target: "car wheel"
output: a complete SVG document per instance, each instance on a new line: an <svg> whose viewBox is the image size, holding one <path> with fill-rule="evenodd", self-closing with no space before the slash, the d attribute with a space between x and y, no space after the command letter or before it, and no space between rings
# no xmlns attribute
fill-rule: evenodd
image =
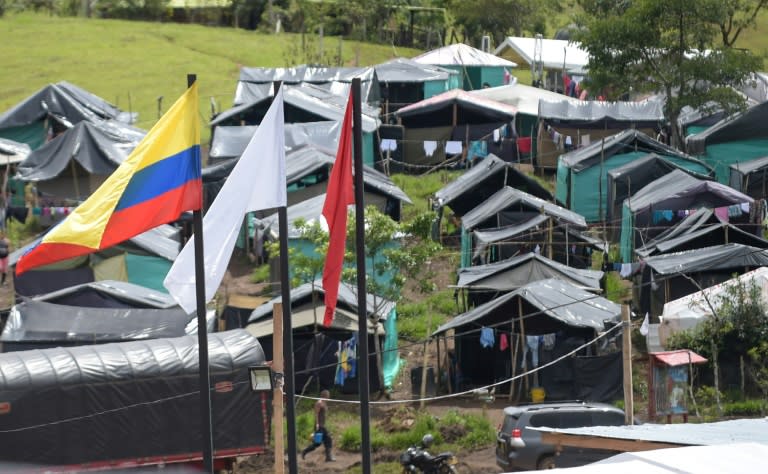
<svg viewBox="0 0 768 474"><path fill-rule="evenodd" d="M537 470L553 469L557 468L554 456L542 456L537 463Z"/></svg>

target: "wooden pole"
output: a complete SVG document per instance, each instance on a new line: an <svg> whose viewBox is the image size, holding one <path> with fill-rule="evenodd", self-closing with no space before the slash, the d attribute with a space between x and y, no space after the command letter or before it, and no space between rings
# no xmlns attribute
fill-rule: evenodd
<svg viewBox="0 0 768 474"><path fill-rule="evenodd" d="M520 333L522 353L523 357L522 362L523 378L523 382L521 383L521 387L524 387L526 394L529 390L528 375L526 374L527 370L527 342L525 338L524 322L523 317L522 300L521 296L518 296L518 313L520 329Z"/></svg>
<svg viewBox="0 0 768 474"><path fill-rule="evenodd" d="M273 405L274 413L273 417L274 431L274 470L275 474L284 474L285 470L284 455L284 451L283 398L282 387L278 385L274 388L273 395ZM272 371L276 373L283 373L283 332L282 303L275 303L273 306L273 352Z"/></svg>
<svg viewBox="0 0 768 474"><path fill-rule="evenodd" d="M620 308L622 309L623 339L622 350L623 372L624 407L625 413L625 423L628 425L634 425L633 392L631 353L632 349L631 336L631 327L629 306L625 304Z"/></svg>
<svg viewBox="0 0 768 474"><path fill-rule="evenodd" d="M510 323L511 331L510 338L511 348L510 346L511 368L511 374L512 380L510 381L510 385L509 400L511 400L514 394L516 381L514 379L516 372L516 366L517 352L520 345L518 341L518 335L514 331L514 319Z"/></svg>

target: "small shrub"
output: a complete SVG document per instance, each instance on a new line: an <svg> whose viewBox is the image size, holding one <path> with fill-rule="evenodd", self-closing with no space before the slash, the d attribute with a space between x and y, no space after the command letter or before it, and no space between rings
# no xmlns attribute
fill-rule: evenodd
<svg viewBox="0 0 768 474"><path fill-rule="evenodd" d="M724 404L723 409L723 414L726 416L761 416L765 408L763 400L746 400L744 401L737 401Z"/></svg>
<svg viewBox="0 0 768 474"><path fill-rule="evenodd" d="M269 265L265 264L259 266L254 269L250 279L252 283L265 283L269 282L270 274L270 269Z"/></svg>

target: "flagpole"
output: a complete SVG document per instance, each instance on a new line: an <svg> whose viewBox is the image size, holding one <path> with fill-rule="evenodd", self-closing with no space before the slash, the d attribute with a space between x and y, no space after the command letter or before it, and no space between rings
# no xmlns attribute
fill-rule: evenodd
<svg viewBox="0 0 768 474"><path fill-rule="evenodd" d="M367 302L365 249L364 242L365 233L364 218L364 197L362 143L361 92L361 78L354 78L352 82L353 106L353 154L354 172L356 249L359 351L358 356L358 379L360 399L362 474L371 474L371 455L369 389L369 362Z"/></svg>
<svg viewBox="0 0 768 474"><path fill-rule="evenodd" d="M288 233L287 206L278 207L280 257L279 260L280 272L283 327L283 345L284 375L287 434L287 448L290 474L298 474L298 456L296 432L295 390L294 369L293 338L291 314L290 279L288 260ZM276 96L281 86L281 81L274 81L274 95ZM282 420L272 420L276 423L282 423ZM273 318L278 315L273 314Z"/></svg>
<svg viewBox="0 0 768 474"><path fill-rule="evenodd" d="M207 473L213 474L213 437L211 407L210 382L207 332L205 286L204 256L203 247L203 208L193 211L193 227L195 258L196 310L197 315L199 356L199 379L200 407L203 447L202 447L204 470ZM196 74L187 74L188 88L196 82Z"/></svg>

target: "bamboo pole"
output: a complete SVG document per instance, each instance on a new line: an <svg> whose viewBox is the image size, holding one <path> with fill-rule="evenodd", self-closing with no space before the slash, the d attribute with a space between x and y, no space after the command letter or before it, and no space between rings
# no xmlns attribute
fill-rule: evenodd
<svg viewBox="0 0 768 474"><path fill-rule="evenodd" d="M284 453L283 398L282 387L278 385L273 389L273 404L274 414L273 418L274 430L274 469L275 474L284 474L285 470L284 457ZM279 317L275 317L275 315L282 315L282 303L275 303L273 306L273 352L272 371L276 373L283 373L283 318Z"/></svg>

